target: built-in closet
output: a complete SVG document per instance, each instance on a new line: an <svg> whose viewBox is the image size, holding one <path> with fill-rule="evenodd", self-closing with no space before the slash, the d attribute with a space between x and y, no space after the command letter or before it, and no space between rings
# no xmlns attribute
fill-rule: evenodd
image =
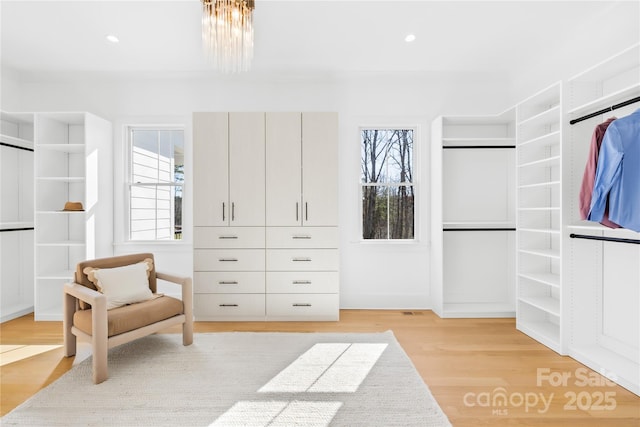
<svg viewBox="0 0 640 427"><path fill-rule="evenodd" d="M34 177L33 173L34 157L34 114L10 114L3 111L0 115L0 180L2 199L0 206L0 305L1 321L7 321L33 311L34 301L34 204L33 189Z"/></svg>
<svg viewBox="0 0 640 427"><path fill-rule="evenodd" d="M248 113L204 112L193 114L194 178L194 310L197 320L337 320L339 315L337 199L337 113Z"/></svg>
<svg viewBox="0 0 640 427"><path fill-rule="evenodd" d="M434 310L440 317L511 317L515 315L514 257L515 239L515 120L514 109L495 116L446 116L436 118L432 124L431 177L432 207L431 292Z"/></svg>

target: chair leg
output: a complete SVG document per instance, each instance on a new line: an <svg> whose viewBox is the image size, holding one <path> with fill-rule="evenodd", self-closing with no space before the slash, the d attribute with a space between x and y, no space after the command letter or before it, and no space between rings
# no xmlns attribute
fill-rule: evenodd
<svg viewBox="0 0 640 427"><path fill-rule="evenodd" d="M186 346L191 345L193 342L193 321L189 321L187 318L183 324L183 345Z"/></svg>
<svg viewBox="0 0 640 427"><path fill-rule="evenodd" d="M92 346L93 358L92 362L93 374L93 380L96 385L108 379L108 367L107 363L108 349L108 323L106 307L106 298L96 302L92 308Z"/></svg>
<svg viewBox="0 0 640 427"><path fill-rule="evenodd" d="M64 303L63 332L65 356L68 357L76 355L77 345L77 339L71 330L73 323L73 316L75 311L76 301L75 297L68 294L64 293Z"/></svg>

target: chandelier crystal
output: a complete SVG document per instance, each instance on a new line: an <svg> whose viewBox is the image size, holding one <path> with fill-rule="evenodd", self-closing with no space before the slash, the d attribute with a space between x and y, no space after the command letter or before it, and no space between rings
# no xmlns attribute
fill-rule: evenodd
<svg viewBox="0 0 640 427"><path fill-rule="evenodd" d="M216 70L223 72L239 72L248 70L253 56L253 11L255 7L255 0L202 0L203 9L202 18L202 35L205 54Z"/></svg>

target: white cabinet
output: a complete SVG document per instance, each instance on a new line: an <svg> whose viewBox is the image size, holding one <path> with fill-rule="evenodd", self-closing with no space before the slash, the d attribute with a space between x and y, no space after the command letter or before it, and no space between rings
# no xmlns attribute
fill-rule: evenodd
<svg viewBox="0 0 640 427"><path fill-rule="evenodd" d="M594 222L580 221L577 201L594 127L612 117L624 117L640 108L640 103L636 102L608 111L612 107L640 97L640 44L635 44L569 79L567 91L567 112L564 122L566 135L564 139L566 157L574 160L565 169L563 176L564 203L563 218L569 229L563 234L563 257L566 267L564 283L567 288L567 323L567 354L640 396L640 245L625 242L625 240L639 241L640 233L623 229L611 229Z"/></svg>
<svg viewBox="0 0 640 427"><path fill-rule="evenodd" d="M196 317L201 320L336 320L338 316L337 158L337 115L333 113L194 113L194 280Z"/></svg>
<svg viewBox="0 0 640 427"><path fill-rule="evenodd" d="M62 320L62 284L73 279L76 265L83 260L108 256L112 254L113 225L112 150L112 127L109 122L88 113L36 113L35 121L35 320ZM80 202L84 210L64 210L66 202Z"/></svg>
<svg viewBox="0 0 640 427"><path fill-rule="evenodd" d="M337 223L337 191L338 181L337 158L337 113L266 113L266 186L267 190L266 205L266 226L330 226L335 227Z"/></svg>
<svg viewBox="0 0 640 427"><path fill-rule="evenodd" d="M33 176L34 154L34 114L26 113L19 114L0 112L0 196L2 201L0 205L0 303L1 321L7 321L33 311L34 301L34 283L33 278L34 260L33 249L34 221Z"/></svg>
<svg viewBox="0 0 640 427"><path fill-rule="evenodd" d="M510 110L495 116L448 116L436 118L432 125L432 178L432 213L431 290L433 310L441 317L513 317L515 312L514 255L515 242L514 125L514 111Z"/></svg>
<svg viewBox="0 0 640 427"><path fill-rule="evenodd" d="M520 330L558 352L564 355L562 319L563 315L562 254L562 197L561 190L562 168L562 104L562 83L556 83L528 98L517 105L517 169L518 201L517 230L517 292L518 298L516 326Z"/></svg>
<svg viewBox="0 0 640 427"><path fill-rule="evenodd" d="M194 224L202 226L264 226L265 189L263 184L265 167L264 113L193 113L194 166L194 193L198 195L194 200Z"/></svg>

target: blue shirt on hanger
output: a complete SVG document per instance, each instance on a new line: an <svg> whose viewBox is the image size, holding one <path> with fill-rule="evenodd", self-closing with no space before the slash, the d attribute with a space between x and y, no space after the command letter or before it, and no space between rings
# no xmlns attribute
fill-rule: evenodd
<svg viewBox="0 0 640 427"><path fill-rule="evenodd" d="M608 197L609 205L609 219L625 228L640 232L640 108L630 115L613 121L607 129L600 149L592 198L588 220L600 222L603 217Z"/></svg>

